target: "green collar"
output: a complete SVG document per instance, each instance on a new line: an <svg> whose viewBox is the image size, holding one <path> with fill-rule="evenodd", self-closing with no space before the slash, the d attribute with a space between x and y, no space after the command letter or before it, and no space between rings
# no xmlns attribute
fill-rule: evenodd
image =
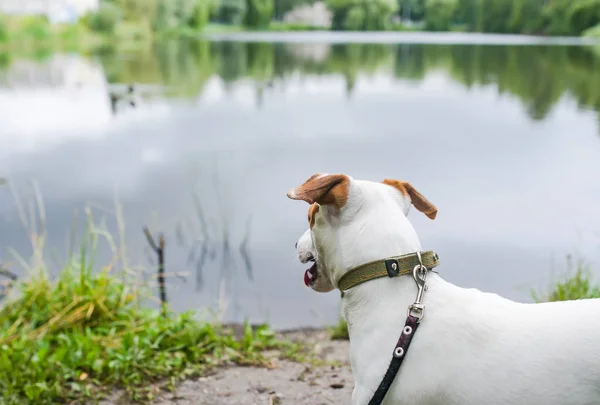
<svg viewBox="0 0 600 405"><path fill-rule="evenodd" d="M417 265L421 264L428 269L431 269L439 265L439 256L433 251L421 252L421 257L422 263L419 262L418 252L408 254L370 262L357 267L347 272L340 280L338 284L338 289L343 293L349 289L367 281L382 277L393 277L405 275L412 275L414 269Z"/></svg>

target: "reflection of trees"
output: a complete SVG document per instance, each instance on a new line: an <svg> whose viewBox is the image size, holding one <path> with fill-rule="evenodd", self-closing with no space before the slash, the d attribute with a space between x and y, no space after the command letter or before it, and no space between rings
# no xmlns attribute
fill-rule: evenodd
<svg viewBox="0 0 600 405"><path fill-rule="evenodd" d="M276 83L284 85L291 75L323 75L336 74L344 77L348 94L351 95L358 77L380 71L391 72L397 79L419 81L434 69L445 71L455 80L468 88L475 86L494 86L500 94L509 94L519 98L532 119L544 119L560 98L566 95L575 99L581 108L600 110L600 51L591 47L557 46L420 45L414 44L387 45L377 44L292 44L247 42L211 42L199 40L172 40L128 50L102 49L95 57L101 61L109 83L131 83L164 85L167 95L179 97L198 97L208 79L216 75L226 83L226 92L243 79L250 80L255 86L257 103L260 107L262 95ZM8 82L6 70L0 69L0 81ZM50 61L39 67L50 71ZM14 70L17 63L9 67Z"/></svg>
<svg viewBox="0 0 600 405"><path fill-rule="evenodd" d="M435 46L425 47L425 70L436 68L443 68L457 81L469 87L473 85L495 85L500 93L508 93L519 98L524 104L531 118L536 119L544 118L561 97L567 95L574 97L580 106L600 110L600 71L598 67L600 62L589 49L581 47L547 46L506 46L500 47L490 46L468 45L469 46Z"/></svg>
<svg viewBox="0 0 600 405"><path fill-rule="evenodd" d="M104 49L98 56L103 64L107 80L112 83L125 83L158 84L166 86L169 93L179 96L197 96L202 90L204 83L216 72L215 55L211 55L211 45L205 41L194 41L182 40L180 41L168 41L125 51L119 51L109 48Z"/></svg>
<svg viewBox="0 0 600 405"><path fill-rule="evenodd" d="M331 55L326 62L329 72L342 73L346 80L346 88L349 95L351 94L354 88L358 74L372 74L382 67L391 67L392 58L393 56L392 49L387 45L373 44L375 45L353 44L345 45L333 45Z"/></svg>
<svg viewBox="0 0 600 405"><path fill-rule="evenodd" d="M176 96L195 96L201 93L204 82L213 75L217 75L231 88L240 79L251 79L255 84L258 98L275 82L284 83L291 74L340 74L346 79L348 94L352 93L358 75L371 74L382 69L392 72L399 79L421 80L433 69L446 71L453 79L469 88L476 85L491 85L496 87L499 93L507 93L519 98L532 119L543 119L562 96L569 95L582 107L600 110L600 55L591 48L559 46L496 46L474 45L426 45L404 44L394 46L378 44L287 44L190 41L159 43L154 48L137 50L134 54L107 53L102 58L110 81L166 84Z"/></svg>

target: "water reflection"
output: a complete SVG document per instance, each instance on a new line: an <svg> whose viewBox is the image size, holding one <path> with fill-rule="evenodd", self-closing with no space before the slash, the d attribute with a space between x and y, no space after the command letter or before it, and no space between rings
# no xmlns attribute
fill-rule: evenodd
<svg viewBox="0 0 600 405"><path fill-rule="evenodd" d="M388 72L398 80L420 80L433 71L444 71L464 87L494 85L500 95L507 94L520 98L531 119L542 120L563 95L573 97L581 108L600 110L600 53L592 47L556 46L520 46L385 44L295 44L242 42L170 41L126 52L108 48L90 58L76 56L52 55L38 62L14 60L4 69L0 69L0 87L21 92L31 89L52 88L54 92L78 89L86 95L85 102L92 103L94 94L106 94L110 101L110 109L116 114L118 101L122 99L124 104L135 105L132 94L135 87L136 96L148 98L165 95L155 86L166 86L168 96L197 98L202 95L204 86L215 74L226 83L226 91L245 78L253 81L255 95L255 106L260 107L263 92L273 88L274 83L285 85L286 79L294 75L342 75L345 81L348 97L352 97L357 75L368 75L377 72ZM84 100L74 98L73 92L65 109L72 110ZM106 117L106 108L96 104L93 109L96 117ZM90 106L83 106L83 110L92 110Z"/></svg>
<svg viewBox="0 0 600 405"><path fill-rule="evenodd" d="M580 247L585 258L597 249L597 240L589 236L600 229L598 170L600 147L597 121L600 108L600 73L598 57L590 48L554 46L291 44L186 41L162 43L128 52L107 49L92 56L52 55L35 62L13 58L1 72L0 177L9 176L19 190L32 177L40 183L47 209L49 254L74 244L66 235L74 209L89 204L112 208L114 191L117 185L128 230L124 236L133 267L145 267L152 278L156 264L141 232L143 226L167 236L167 273L187 275L185 284L173 275L168 282L168 296L176 310L210 307L229 320L271 321L277 326L294 326L334 321L337 295L317 295L302 286L303 267L295 260L293 244L305 226L305 207L286 200L285 190L317 171L344 171L363 178L376 179L393 176L412 180L441 210L434 224L412 215L425 245L437 248L449 268L449 281L501 293L512 298L528 299L528 291L515 292L516 286L527 286L547 280L552 259L561 267L561 255ZM0 256L9 246L27 254L28 238L22 231L11 195L0 188ZM417 152L427 145L427 165ZM128 96L111 104L114 94ZM119 232L108 220L108 232ZM484 272L478 263L489 263Z"/></svg>
<svg viewBox="0 0 600 405"><path fill-rule="evenodd" d="M600 109L600 58L594 48L566 46L542 46L430 45L407 44L393 45L361 44L291 44L220 42L168 42L129 57L113 53L103 54L100 59L110 81L125 83L131 82L158 83L168 86L175 95L197 97L210 77L217 74L225 83L232 84L244 79L251 79L255 86L257 105L260 106L261 94L276 82L283 82L293 74L342 75L345 79L348 96L352 95L357 75L368 75L379 71L390 72L397 80L422 80L428 73L441 70L466 87L494 85L500 94L507 93L520 99L532 119L539 120L547 116L561 96L568 95L575 98L581 108Z"/></svg>

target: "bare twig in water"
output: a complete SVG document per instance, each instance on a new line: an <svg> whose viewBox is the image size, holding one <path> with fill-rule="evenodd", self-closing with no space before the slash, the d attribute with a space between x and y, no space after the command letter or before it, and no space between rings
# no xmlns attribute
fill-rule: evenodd
<svg viewBox="0 0 600 405"><path fill-rule="evenodd" d="M248 250L247 246L249 241L251 229L251 223L252 217L250 216L247 221L245 234L239 248L240 254L244 262L247 272L248 279L253 282L253 277L252 264Z"/></svg>
<svg viewBox="0 0 600 405"><path fill-rule="evenodd" d="M18 277L15 274L4 268L0 265L0 275L1 275L8 278L12 281L16 281Z"/></svg>
<svg viewBox="0 0 600 405"><path fill-rule="evenodd" d="M14 283L18 278L17 275L11 272L7 269L1 266L0 264L0 275L4 276L5 277L9 279L5 282L0 283L0 300L4 299L7 296L8 292Z"/></svg>
<svg viewBox="0 0 600 405"><path fill-rule="evenodd" d="M160 294L160 299L163 312L163 316L166 316L166 307L167 301L165 281L165 275L164 256L165 240L162 234L159 235L159 241L158 246L156 243L150 232L146 226L143 230L148 242L148 243L152 249L156 254L158 259L158 282Z"/></svg>
<svg viewBox="0 0 600 405"><path fill-rule="evenodd" d="M196 263L196 291L200 291L204 283L203 270L207 256L208 251L208 247L206 246L206 242L201 242L201 249L199 257Z"/></svg>

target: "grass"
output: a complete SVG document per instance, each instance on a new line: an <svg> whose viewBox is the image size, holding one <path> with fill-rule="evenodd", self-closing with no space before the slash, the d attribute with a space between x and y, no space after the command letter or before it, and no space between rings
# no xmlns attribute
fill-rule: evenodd
<svg viewBox="0 0 600 405"><path fill-rule="evenodd" d="M581 34L584 36L589 37L593 37L600 38L600 24L597 24L597 25L586 30Z"/></svg>
<svg viewBox="0 0 600 405"><path fill-rule="evenodd" d="M205 33L218 33L235 32L239 32L244 31L244 27L240 25L225 24L217 23L209 22L211 23L206 24L202 32Z"/></svg>
<svg viewBox="0 0 600 405"><path fill-rule="evenodd" d="M20 298L4 307L0 315L0 377L0 390L5 404L53 404L95 397L114 386L123 388L131 400L149 400L154 396L156 388L165 384L151 385L166 378L169 385L180 379L202 373L211 367L224 362L251 365L268 365L260 351L275 348L283 348L286 342L279 342L265 324L254 330L247 325L242 339L236 340L232 334L225 333L217 326L195 320L190 312L162 318L159 311L141 308L137 303L135 291L110 275L108 270L93 276L82 262L81 266L74 263L64 270L56 282L50 282L46 277L38 276L20 285ZM14 367L20 364L26 367Z"/></svg>
<svg viewBox="0 0 600 405"><path fill-rule="evenodd" d="M579 262L574 273L569 271L567 276L551 285L547 292L542 294L532 291L531 296L535 302L546 302L561 301L594 298L600 298L600 287L593 284L590 268L583 263ZM330 332L330 336L332 340L340 340L349 339L347 322L340 316L337 324L329 328Z"/></svg>
<svg viewBox="0 0 600 405"><path fill-rule="evenodd" d="M253 329L247 324L240 340L220 326L195 320L192 311L162 318L159 310L140 307L135 289L110 274L108 267L97 274L92 273L86 260L70 262L54 283L41 273L20 284L18 298L5 305L0 314L0 391L3 404L57 404L97 397L114 387L124 388L128 399L142 401L153 399L159 388L172 386L177 380L202 373L219 364L230 363L268 367L268 362L260 352L269 349L282 349L285 357L293 359L301 352L298 345L278 340L266 324Z"/></svg>
<svg viewBox="0 0 600 405"><path fill-rule="evenodd" d="M337 324L329 328L330 336L332 340L349 340L349 334L348 327L347 323L343 317L340 317Z"/></svg>
<svg viewBox="0 0 600 405"><path fill-rule="evenodd" d="M311 361L311 355L304 345L279 339L266 324L253 327L247 324L237 333L224 325L199 321L192 312L174 314L165 306L167 316L163 316L160 310L147 307L142 304L149 294L150 288L128 279L132 274L124 269L117 272L117 265L126 262L117 256L127 250L108 234L103 221L97 225L88 209L86 231L78 254L71 254L57 277L49 277L43 257L45 234L45 215L40 193L35 189L40 219L27 218L22 206L18 204L21 220L32 238L33 254L29 264L17 252L12 253L28 270L27 277L12 287L0 310L0 403L4 405L88 403L118 389L122 390L126 401L148 402L162 390L172 390L178 380L205 373L218 365L233 364L270 367L270 360L264 356L264 350L276 350L279 357L297 361ZM100 240L106 240L115 256L112 262L99 269L94 263ZM115 210L121 239L124 229L118 204Z"/></svg>
<svg viewBox="0 0 600 405"><path fill-rule="evenodd" d="M549 302L581 299L596 298L600 298L600 288L592 283L592 278L590 268L582 262L578 262L574 273L569 270L569 275L562 280L557 281L547 292L541 295L532 290L531 295L535 302ZM570 258L568 258L569 262L569 268L571 267Z"/></svg>
<svg viewBox="0 0 600 405"><path fill-rule="evenodd" d="M293 23L289 23L276 21L272 21L266 29L265 27L265 31L285 32L290 31L329 31L329 29L325 27L316 26L305 24Z"/></svg>

